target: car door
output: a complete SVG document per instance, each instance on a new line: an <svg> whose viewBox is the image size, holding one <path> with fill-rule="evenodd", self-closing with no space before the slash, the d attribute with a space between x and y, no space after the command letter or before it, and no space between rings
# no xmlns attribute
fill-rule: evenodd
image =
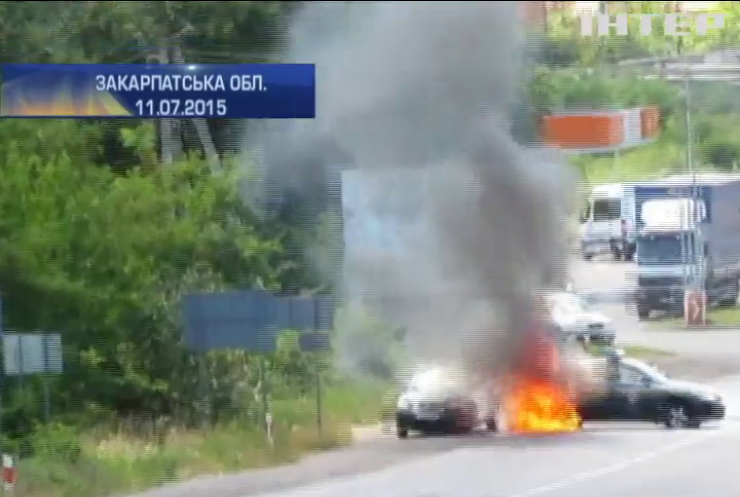
<svg viewBox="0 0 740 497"><path fill-rule="evenodd" d="M645 419L643 402L645 398L644 392L645 388L645 377L643 373L634 367L624 364L620 364L618 377L615 380L610 389L610 409L613 414L613 419L632 420Z"/></svg>
<svg viewBox="0 0 740 497"><path fill-rule="evenodd" d="M660 417L660 408L664 405L666 398L666 393L647 376L643 374L642 380L642 387L639 391L639 395L637 399L637 411L635 415L637 419L645 421L654 421Z"/></svg>
<svg viewBox="0 0 740 497"><path fill-rule="evenodd" d="M620 374L621 370L617 369L612 373L607 373L607 390L602 394L583 400L581 407L582 417L586 420L613 420L622 419L626 417L628 413L628 405L629 397L627 394L628 384L627 377L623 378Z"/></svg>
<svg viewBox="0 0 740 497"><path fill-rule="evenodd" d="M599 394L584 398L580 401L579 410L580 415L584 421L598 421L607 420L613 417L610 407L610 398L608 394L604 395Z"/></svg>

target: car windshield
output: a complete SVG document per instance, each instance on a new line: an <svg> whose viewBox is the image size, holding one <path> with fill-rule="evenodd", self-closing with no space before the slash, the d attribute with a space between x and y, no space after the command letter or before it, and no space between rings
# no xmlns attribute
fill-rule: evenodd
<svg viewBox="0 0 740 497"><path fill-rule="evenodd" d="M648 378L655 383L662 383L668 381L668 376L656 367L640 361L632 360L624 362L628 365L636 369L643 375Z"/></svg>
<svg viewBox="0 0 740 497"><path fill-rule="evenodd" d="M574 294L562 294L554 297L552 303L553 309L566 314L574 314L588 311L588 305L582 298Z"/></svg>
<svg viewBox="0 0 740 497"><path fill-rule="evenodd" d="M683 261L689 261L689 247L694 244L694 239L691 233L681 232L672 232L670 233L655 233L643 234L637 238L637 252L639 265L650 264L679 264Z"/></svg>
<svg viewBox="0 0 740 497"><path fill-rule="evenodd" d="M460 387L460 383L453 372L441 368L426 371L419 373L412 378L409 387L409 391L425 392L434 391L441 391L448 392L456 390Z"/></svg>

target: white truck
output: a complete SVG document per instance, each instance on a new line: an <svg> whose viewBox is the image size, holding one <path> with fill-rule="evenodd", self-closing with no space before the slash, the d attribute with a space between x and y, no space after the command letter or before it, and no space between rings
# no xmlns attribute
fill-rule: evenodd
<svg viewBox="0 0 740 497"><path fill-rule="evenodd" d="M635 253L636 224L635 219L635 192L634 185L618 183L599 185L594 187L587 200L586 210L580 221L579 237L580 241L580 251L583 258L588 261L598 254L611 254L615 260L622 260L631 261Z"/></svg>

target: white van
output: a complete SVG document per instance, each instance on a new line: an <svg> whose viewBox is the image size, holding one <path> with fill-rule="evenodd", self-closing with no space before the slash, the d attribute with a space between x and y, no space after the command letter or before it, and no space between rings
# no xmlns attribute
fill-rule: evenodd
<svg viewBox="0 0 740 497"><path fill-rule="evenodd" d="M595 255L604 254L611 254L615 260L633 260L636 246L635 199L634 186L618 183L601 185L594 187L588 198L585 212L581 219L579 232L580 238L581 254L585 260L591 260Z"/></svg>

